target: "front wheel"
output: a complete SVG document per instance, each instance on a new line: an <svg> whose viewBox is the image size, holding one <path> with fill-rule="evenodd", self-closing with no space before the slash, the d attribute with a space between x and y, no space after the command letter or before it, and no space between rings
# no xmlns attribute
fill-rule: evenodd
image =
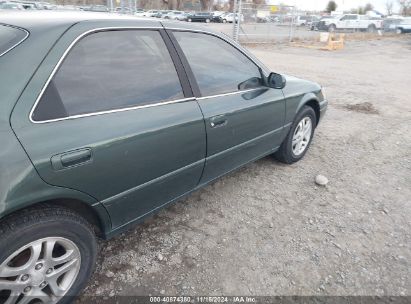
<svg viewBox="0 0 411 304"><path fill-rule="evenodd" d="M373 24L369 26L367 30L369 33L375 33L377 29L375 25L374 26Z"/></svg>
<svg viewBox="0 0 411 304"><path fill-rule="evenodd" d="M289 164L296 162L303 158L309 147L311 143L314 133L316 126L316 115L312 107L304 106L301 111L297 114L294 122L293 123L287 136L284 140L279 149L274 155L279 161Z"/></svg>
<svg viewBox="0 0 411 304"><path fill-rule="evenodd" d="M86 221L74 213L66 209L43 206L41 209L25 210L4 220L0 225L0 290L0 303L70 303L73 296L79 294L89 279L93 271L97 252L97 245L93 230Z"/></svg>

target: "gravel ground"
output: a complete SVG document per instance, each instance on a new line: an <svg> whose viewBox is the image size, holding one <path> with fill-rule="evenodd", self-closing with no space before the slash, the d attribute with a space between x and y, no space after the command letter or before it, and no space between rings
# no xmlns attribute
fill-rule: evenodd
<svg viewBox="0 0 411 304"><path fill-rule="evenodd" d="M404 38L349 42L343 51L333 52L285 46L255 46L250 48L258 57L275 71L295 75L321 83L326 89L330 104L328 113L318 128L310 150L302 161L288 167L268 157L248 165L165 209L142 224L112 240L103 243L96 272L84 294L110 296L119 295L354 295L411 295L411 59L411 39ZM330 180L326 187L317 186L314 181L317 174L325 175Z"/></svg>

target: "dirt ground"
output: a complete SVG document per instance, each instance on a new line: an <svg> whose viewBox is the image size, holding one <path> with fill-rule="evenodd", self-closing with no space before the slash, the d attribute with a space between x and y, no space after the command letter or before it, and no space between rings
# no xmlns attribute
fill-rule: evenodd
<svg viewBox="0 0 411 304"><path fill-rule="evenodd" d="M230 174L148 219L145 223L114 239L103 243L96 272L84 294L111 297L117 295L367 295L411 295L411 37L360 42L350 41L343 51L331 52L280 45L254 46L249 49L273 70L319 82L325 87L330 106L325 118L320 124L309 152L301 162L288 166L267 157ZM317 186L314 181L316 174L323 174L330 180L326 187Z"/></svg>

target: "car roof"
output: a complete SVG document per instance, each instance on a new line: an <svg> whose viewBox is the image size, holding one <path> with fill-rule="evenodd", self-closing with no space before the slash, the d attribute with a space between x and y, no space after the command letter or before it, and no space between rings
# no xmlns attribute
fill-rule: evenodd
<svg viewBox="0 0 411 304"><path fill-rule="evenodd" d="M116 15L108 13L76 11L49 11L42 10L38 11L17 11L12 13L4 11L0 11L0 23L11 25L23 28L29 31L34 28L38 27L51 26L49 27L67 25L67 27L83 21L103 21L108 20L112 21L116 20L123 21L129 20L135 22L137 27L141 23L147 24L148 22L152 22L153 26L159 24L158 20L154 20L150 18L139 18L132 16Z"/></svg>

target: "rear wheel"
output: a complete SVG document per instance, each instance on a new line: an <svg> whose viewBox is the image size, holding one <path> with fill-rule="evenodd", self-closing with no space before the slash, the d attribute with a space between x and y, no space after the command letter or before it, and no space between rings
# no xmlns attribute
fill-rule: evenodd
<svg viewBox="0 0 411 304"><path fill-rule="evenodd" d="M375 33L377 29L375 25L374 24L370 24L372 25L369 25L367 31L370 33Z"/></svg>
<svg viewBox="0 0 411 304"><path fill-rule="evenodd" d="M303 158L309 147L311 143L316 125L316 115L312 107L304 106L301 110L296 116L295 120L293 123L287 136L281 145L279 150L273 155L282 162L289 164L296 162Z"/></svg>
<svg viewBox="0 0 411 304"><path fill-rule="evenodd" d="M404 31L400 28L397 28L396 31L397 34L402 34L403 32Z"/></svg>
<svg viewBox="0 0 411 304"><path fill-rule="evenodd" d="M60 208L45 207L41 209L26 210L6 219L0 223L0 267L0 303L7 303L63 303L69 303L73 300L68 296L76 296L84 287L93 272L97 250L97 245L93 230L85 220L71 211Z"/></svg>
<svg viewBox="0 0 411 304"><path fill-rule="evenodd" d="M187 21L189 22L192 22L192 19L190 18L189 17Z"/></svg>
<svg viewBox="0 0 411 304"><path fill-rule="evenodd" d="M223 23L227 23L227 20L225 19L222 20Z"/></svg>
<svg viewBox="0 0 411 304"><path fill-rule="evenodd" d="M206 23L210 23L210 19L206 19L205 21Z"/></svg>
<svg viewBox="0 0 411 304"><path fill-rule="evenodd" d="M336 30L336 25L332 24L328 27L329 32L335 32Z"/></svg>

